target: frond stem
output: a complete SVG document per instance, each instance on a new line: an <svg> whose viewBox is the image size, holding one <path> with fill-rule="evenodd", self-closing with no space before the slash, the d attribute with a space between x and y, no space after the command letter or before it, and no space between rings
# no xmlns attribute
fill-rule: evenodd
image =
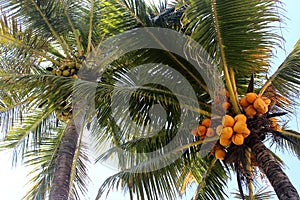
<svg viewBox="0 0 300 200"><path fill-rule="evenodd" d="M281 71L282 70L284 69L283 64L285 63L282 63L278 68L267 81L263 86L260 91L259 90L258 96L261 97L269 86L270 86L272 82L277 76Z"/></svg>
<svg viewBox="0 0 300 200"><path fill-rule="evenodd" d="M202 84L200 80L198 79L196 75L194 75L191 71L186 68L188 67L185 67L183 63L178 60L174 55L174 54L169 51L159 40L160 39L157 39L150 31L149 33L152 37L162 48L162 49L166 50L166 51L175 62L179 64L179 66L183 69L195 80L196 80L199 85L208 93L209 93L209 91L206 85Z"/></svg>
<svg viewBox="0 0 300 200"><path fill-rule="evenodd" d="M88 40L87 49L87 54L86 52L87 56L90 52L91 48L91 46L92 32L93 24L94 8L94 6L95 0L92 0L91 3L91 7L90 16L89 23L90 27L89 28Z"/></svg>
<svg viewBox="0 0 300 200"><path fill-rule="evenodd" d="M205 186L206 180L215 164L218 159L214 157L214 158L210 164L207 170L203 176L195 192L195 194L193 198L193 200L197 200L200 192L203 188Z"/></svg>
<svg viewBox="0 0 300 200"><path fill-rule="evenodd" d="M224 50L223 45L220 29L219 24L218 16L216 6L216 0L212 0L212 9L214 20L216 31L217 33L218 43L220 51L221 60L223 67L225 77L226 85L230 95L230 99L231 99L234 110L237 114L241 112L239 108L236 96L234 92L233 85L233 84L231 81L227 64Z"/></svg>
<svg viewBox="0 0 300 200"><path fill-rule="evenodd" d="M218 137L213 137L211 138L205 138L205 140L200 140L184 145L179 147L174 150L177 151L181 151L189 148L193 146L195 146L199 144L201 144L205 142L213 142L218 140L220 138Z"/></svg>
<svg viewBox="0 0 300 200"><path fill-rule="evenodd" d="M31 0L31 1L36 9L39 13L42 18L47 25L53 35L57 40L60 44L63 50L67 57L70 57L69 50L68 51L68 46L57 33L49 22L45 15L41 10L37 4L34 0Z"/></svg>
<svg viewBox="0 0 300 200"><path fill-rule="evenodd" d="M74 25L66 8L65 6L64 8L64 12L67 18L69 24L75 37L77 45L77 50L79 54L81 51L81 47L80 43L79 36L77 33Z"/></svg>

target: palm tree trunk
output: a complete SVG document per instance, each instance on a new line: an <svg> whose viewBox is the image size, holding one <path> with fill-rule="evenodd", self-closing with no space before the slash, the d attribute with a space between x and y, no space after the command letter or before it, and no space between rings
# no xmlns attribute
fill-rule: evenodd
<svg viewBox="0 0 300 200"><path fill-rule="evenodd" d="M79 135L75 125L74 120L70 122L62 139L58 152L57 160L54 173L54 177L52 183L49 199L52 200L68 200L69 192L70 181L70 177L74 155L76 148Z"/></svg>
<svg viewBox="0 0 300 200"><path fill-rule="evenodd" d="M251 136L248 140L248 145L251 149L256 160L259 164L259 165L263 170L274 189L276 193L278 198L281 200L300 200L299 196L295 188L291 183L289 179L286 174L285 174L281 168L280 164L278 162L274 157L269 150L259 139L256 135Z"/></svg>

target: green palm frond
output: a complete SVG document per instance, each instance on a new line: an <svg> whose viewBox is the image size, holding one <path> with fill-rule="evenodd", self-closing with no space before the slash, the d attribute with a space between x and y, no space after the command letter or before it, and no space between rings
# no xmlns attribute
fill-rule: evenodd
<svg viewBox="0 0 300 200"><path fill-rule="evenodd" d="M228 178L228 172L222 163L214 158L210 157L199 159L194 161L195 164L192 170L196 180L199 184L196 191L195 192L194 199L215 199L213 198L220 199L225 199L227 196L225 189L225 186Z"/></svg>
<svg viewBox="0 0 300 200"><path fill-rule="evenodd" d="M54 37L55 39L60 45L66 55L66 56L70 57L70 48L62 36L66 36L71 29L68 19L65 14L64 9L70 5L67 1L42 1L24 0L22 1L17 1L1 2L5 12L9 13L9 16L15 17L18 19L28 28L30 27L36 34L41 34L47 37Z"/></svg>
<svg viewBox="0 0 300 200"><path fill-rule="evenodd" d="M224 70L232 68L234 71L238 81L245 85L249 84L242 79L249 77L253 71L255 74L266 73L272 55L271 50L277 46L281 37L271 30L274 23L280 21L281 13L277 11L277 6L276 2L268 0L260 1L238 1L207 1L201 0L199 1L191 1L186 11L183 20L183 24L188 27L186 33L191 35L193 39L200 43L215 60L217 63L221 63ZM244 94L247 88L237 88Z"/></svg>
<svg viewBox="0 0 300 200"><path fill-rule="evenodd" d="M0 34L1 50L3 53L1 56L1 62L10 62L8 66L12 65L13 58L19 58L19 62L15 61L19 66L19 69L27 60L27 64L24 66L25 70L27 66L32 66L37 64L41 58L46 58L53 63L59 63L53 59L47 52L50 46L51 46L49 42L48 38L40 35L36 35L31 29L23 30L22 29L23 24L16 20L16 18L11 18L7 19L6 15L1 14L0 25Z"/></svg>
<svg viewBox="0 0 300 200"><path fill-rule="evenodd" d="M258 189L254 195L254 199L257 200L264 200L273 199L274 194L275 193L271 191L267 191L268 189L268 187L262 187ZM242 199L241 194L238 192L234 192L231 194L234 194L234 198L238 199ZM245 200L249 200L250 198L249 196L245 195L244 198Z"/></svg>
<svg viewBox="0 0 300 200"><path fill-rule="evenodd" d="M29 151L24 154L24 165L33 168L29 175L31 178L27 183L30 188L26 195L25 195L24 199L34 199L41 200L46 199L49 194L49 188L51 188L51 184L52 180L59 146L62 138L66 129L64 124L60 124L57 128L51 130L51 134L43 136L38 148L33 149ZM87 173L87 165L88 157L86 153L86 148L84 144L80 143L74 160L74 169L72 172L73 176L72 177L70 191L70 199L80 199L80 197L86 195L89 179Z"/></svg>
<svg viewBox="0 0 300 200"><path fill-rule="evenodd" d="M95 1L95 7L100 7L98 12L102 15L95 19L99 20L95 24L97 27L97 31L101 37L101 39L107 38L111 36L116 35L125 31L138 27L142 26L146 26L146 24L149 19L145 6L146 6L144 1L140 0L135 1L131 0L107 0L103 1Z"/></svg>
<svg viewBox="0 0 300 200"><path fill-rule="evenodd" d="M185 169L192 169L192 173L197 181L205 180L205 184L202 185L199 195L199 199L209 199L213 198L224 199L224 195L226 196L224 188L227 176L222 165L218 162L212 169L207 162L212 160L210 159L202 159L197 156L190 162L186 162L182 159L177 160L164 168L155 171L144 173L134 173L133 169L129 169L121 172L110 177L103 183L98 192L97 198L103 196L105 191L108 193L115 188L121 187L126 191L131 190L133 194L137 196L138 199L175 199L179 195L178 186L180 180L183 181L180 177ZM210 175L206 174L207 171L210 171Z"/></svg>
<svg viewBox="0 0 300 200"><path fill-rule="evenodd" d="M281 149L282 150L286 150L289 152L291 152L300 159L300 133L292 130L286 129L284 128L280 133L279 137L276 138L275 141L277 145L277 147Z"/></svg>
<svg viewBox="0 0 300 200"><path fill-rule="evenodd" d="M299 93L300 77L300 44L300 40L298 40L290 54L287 57L284 61L272 75L267 81L262 88L260 93L264 93L268 88L270 86L274 87L278 93L285 97L287 101L292 103L296 103L297 102L293 99L297 99Z"/></svg>
<svg viewBox="0 0 300 200"><path fill-rule="evenodd" d="M45 112L37 110L34 112L30 112L23 114L23 118L21 123L16 121L16 125L10 129L10 130L6 135L4 139L1 143L0 150L9 149L13 149L17 152L21 151L21 155L33 148L37 148L42 140L43 134L49 134L48 128L55 127L56 125L55 117L51 117L51 112Z"/></svg>
<svg viewBox="0 0 300 200"><path fill-rule="evenodd" d="M27 193L24 197L24 199L45 199L49 193L49 190L53 176L55 161L61 138L63 134L64 126L61 126L52 130L50 135L45 135L40 143L39 148L33 149L25 153L24 157L25 163L24 161L25 166L34 167L32 171L30 172L29 176L32 177L27 184L31 187Z"/></svg>
<svg viewBox="0 0 300 200"><path fill-rule="evenodd" d="M15 122L14 126L6 126L6 134L1 146L4 148L19 148L23 149L23 153L26 152L26 148L37 147L43 136L44 131L45 132L49 133L47 129L53 127L57 126L56 117L53 113L58 106L62 98L68 95L66 88L71 88L75 80L67 79L63 79L59 77L46 75L35 75L9 74L5 73L5 76L0 79L0 88L11 98L7 100L5 99L5 95L1 96L2 109L3 115L7 114L12 111L22 113L17 115L12 120L11 118L6 120ZM52 92L54 88L56 88L56 92ZM1 119L5 121L5 116ZM40 107L43 103L44 107Z"/></svg>
<svg viewBox="0 0 300 200"><path fill-rule="evenodd" d="M131 173L131 169L125 170L118 173L106 179L100 188L97 195L96 199L98 199L106 193L108 194L110 192L115 188L122 188L124 192L131 190L134 195L136 195L137 199L147 199L151 200L168 199L175 199L177 195L176 194L177 189L176 186L176 180L182 167L179 160L164 168L160 169L156 171L144 173Z"/></svg>

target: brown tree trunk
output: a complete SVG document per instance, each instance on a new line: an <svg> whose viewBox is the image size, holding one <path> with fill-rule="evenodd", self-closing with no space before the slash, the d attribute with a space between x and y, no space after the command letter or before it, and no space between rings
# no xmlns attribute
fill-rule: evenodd
<svg viewBox="0 0 300 200"><path fill-rule="evenodd" d="M254 156L259 165L263 170L274 189L276 193L278 198L281 200L300 200L299 196L295 188L291 183L289 179L286 174L285 174L281 168L280 164L278 162L274 157L266 146L260 141L258 137L252 136L248 138L248 145L251 149Z"/></svg>
<svg viewBox="0 0 300 200"><path fill-rule="evenodd" d="M49 197L50 200L68 200L69 193L70 179L70 175L71 173L73 160L76 149L79 134L76 130L76 126L73 120L68 126L66 131L63 137L59 148L58 153L52 184Z"/></svg>

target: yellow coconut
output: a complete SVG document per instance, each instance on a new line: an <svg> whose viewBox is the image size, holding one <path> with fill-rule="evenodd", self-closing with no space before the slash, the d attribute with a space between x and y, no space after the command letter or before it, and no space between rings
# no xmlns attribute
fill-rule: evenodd
<svg viewBox="0 0 300 200"><path fill-rule="evenodd" d="M269 106L271 104L271 100L267 97L261 97L263 101L264 101L267 106Z"/></svg>
<svg viewBox="0 0 300 200"><path fill-rule="evenodd" d="M211 123L211 120L208 118L207 118L203 120L201 124L202 125L206 127L207 128L209 128Z"/></svg>
<svg viewBox="0 0 300 200"><path fill-rule="evenodd" d="M243 144L244 142L244 138L242 134L236 133L238 134L234 134L232 137L232 141L235 145L239 145L238 146Z"/></svg>
<svg viewBox="0 0 300 200"><path fill-rule="evenodd" d="M257 98L257 94L255 93L247 93L246 96L246 101L247 99L248 103L253 104L254 102Z"/></svg>
<svg viewBox="0 0 300 200"><path fill-rule="evenodd" d="M56 75L59 76L63 75L62 74L62 73L58 68L56 71Z"/></svg>
<svg viewBox="0 0 300 200"><path fill-rule="evenodd" d="M224 160L224 159L226 155L226 153L224 149L216 149L215 154L215 156L217 159Z"/></svg>
<svg viewBox="0 0 300 200"><path fill-rule="evenodd" d="M62 75L66 77L70 75L70 74L69 70L64 70L62 73Z"/></svg>
<svg viewBox="0 0 300 200"><path fill-rule="evenodd" d="M235 123L233 128L234 132L238 133L242 133L245 132L246 128L247 130L247 124L246 123L242 121L239 121Z"/></svg>
<svg viewBox="0 0 300 200"><path fill-rule="evenodd" d="M242 132L243 137L246 138L250 135L251 132L248 128L243 131L245 132Z"/></svg>
<svg viewBox="0 0 300 200"><path fill-rule="evenodd" d="M228 110L231 105L230 103L226 101L227 102L223 102L222 104L222 108L226 110Z"/></svg>
<svg viewBox="0 0 300 200"><path fill-rule="evenodd" d="M225 127L233 127L233 126L235 122L233 117L229 115L225 115L222 119L222 125Z"/></svg>
<svg viewBox="0 0 300 200"><path fill-rule="evenodd" d="M248 107L250 104L247 100L246 97L242 97L244 98L240 99L240 101L239 101L241 106L244 108Z"/></svg>
<svg viewBox="0 0 300 200"><path fill-rule="evenodd" d="M222 132L223 126L224 125L219 125L218 127L217 125L216 131L217 135L219 135L220 136Z"/></svg>
<svg viewBox="0 0 300 200"><path fill-rule="evenodd" d="M257 98L254 103L253 106L257 111L258 112L261 114L265 114L268 110L268 107L262 98Z"/></svg>
<svg viewBox="0 0 300 200"><path fill-rule="evenodd" d="M227 139L227 138L220 137L219 141L222 146L226 147L230 145L231 143L231 139Z"/></svg>
<svg viewBox="0 0 300 200"><path fill-rule="evenodd" d="M235 116L234 119L236 122L239 121L245 122L246 124L247 118L244 114L239 114Z"/></svg>
<svg viewBox="0 0 300 200"><path fill-rule="evenodd" d="M198 128L197 127L193 129L192 128L191 134L195 136L199 136L198 133Z"/></svg>
<svg viewBox="0 0 300 200"><path fill-rule="evenodd" d="M222 129L221 136L222 137L228 139L230 139L232 137L233 133L233 129L230 127L225 127Z"/></svg>
<svg viewBox="0 0 300 200"><path fill-rule="evenodd" d="M198 131L198 135L202 136L206 134L207 127L206 129L206 127L202 125L198 125L197 129Z"/></svg>
<svg viewBox="0 0 300 200"><path fill-rule="evenodd" d="M248 117L253 118L253 116L255 116L257 112L253 106L254 105L249 105L245 110L246 114Z"/></svg>

